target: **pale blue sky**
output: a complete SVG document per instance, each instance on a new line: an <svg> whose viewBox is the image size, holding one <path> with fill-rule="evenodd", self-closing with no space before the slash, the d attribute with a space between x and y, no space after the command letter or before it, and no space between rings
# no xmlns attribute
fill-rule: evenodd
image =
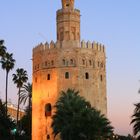
<svg viewBox="0 0 140 140"><path fill-rule="evenodd" d="M116 132L120 134L124 134L131 133L132 131L129 125L131 116L133 112L133 104L140 100L140 96L137 92L140 86L139 80L140 80L140 0L76 0L75 5L76 8L81 10L81 39L93 41L97 41L101 43L105 44L106 48L107 56L107 80L108 102L108 115L114 127ZM56 10L61 8L61 4L60 0L0 0L0 39L4 39L7 47L9 51L13 53L16 60L16 68L21 67L25 68L28 72L31 80L32 67L31 64L32 52L32 48L39 43L54 40L56 40ZM4 99L5 77L5 73L0 69L0 96ZM15 87L10 80L9 85L9 97L15 104L16 100L16 94L17 92ZM15 70L10 73L13 74Z"/></svg>

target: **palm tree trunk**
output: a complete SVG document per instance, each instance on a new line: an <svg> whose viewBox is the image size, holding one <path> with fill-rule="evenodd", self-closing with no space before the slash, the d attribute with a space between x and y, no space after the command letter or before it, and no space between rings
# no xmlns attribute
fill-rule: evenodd
<svg viewBox="0 0 140 140"><path fill-rule="evenodd" d="M5 96L6 109L6 113L5 111L7 117L7 100L8 88L8 71L6 71L6 86L5 90L6 98Z"/></svg>
<svg viewBox="0 0 140 140"><path fill-rule="evenodd" d="M17 131L19 127L18 118L19 120L19 112L20 100L20 89L19 87L18 96L18 102L17 115Z"/></svg>

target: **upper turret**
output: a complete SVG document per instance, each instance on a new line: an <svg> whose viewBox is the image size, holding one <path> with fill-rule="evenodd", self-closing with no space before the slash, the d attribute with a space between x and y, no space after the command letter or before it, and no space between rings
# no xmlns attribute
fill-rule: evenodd
<svg viewBox="0 0 140 140"><path fill-rule="evenodd" d="M61 0L62 4L62 9L58 10L57 13L57 40L60 41L79 41L80 43L80 11L76 9L74 9L74 0Z"/></svg>
<svg viewBox="0 0 140 140"><path fill-rule="evenodd" d="M74 9L74 0L61 0L62 2L62 8L64 9L69 8L70 9Z"/></svg>

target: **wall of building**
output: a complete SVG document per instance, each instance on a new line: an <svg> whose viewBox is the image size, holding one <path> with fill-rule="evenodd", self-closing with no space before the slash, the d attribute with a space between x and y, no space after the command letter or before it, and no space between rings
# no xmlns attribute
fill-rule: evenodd
<svg viewBox="0 0 140 140"><path fill-rule="evenodd" d="M32 116L32 140L54 140L54 136L52 134L51 121L52 123L51 116L54 114L55 110L53 107L59 97L62 90L66 91L69 88L77 90L81 93L79 94L87 99L86 100L90 101L91 105L99 110L104 114L107 115L106 85L106 61L105 50L104 45L94 42L90 42L80 41L80 11L74 8L74 0L62 0L62 9L58 10L56 15L57 33L57 42L51 41L51 43L40 44L36 46L33 50L33 94L32 101L33 105Z"/></svg>
<svg viewBox="0 0 140 140"><path fill-rule="evenodd" d="M51 121L50 117L45 118L45 105L49 103L53 106L58 98L62 90L66 91L69 88L79 90L81 96L83 96L90 102L92 106L96 108L106 115L107 113L106 89L106 74L105 65L106 61L105 50L104 46L100 44L81 41L81 44L76 41L72 41L66 42L68 41L59 42L58 40L55 44L53 41L49 44L48 43L40 44L33 49L33 107L33 114L37 114L33 118L33 123L35 126L39 119L39 127L34 127L34 131L41 132L35 134L35 138L40 138L40 140L45 140L48 133L51 139L53 140L53 136L51 135L52 131L51 127ZM67 71L69 74L69 79L64 78ZM49 79L47 78L49 74Z"/></svg>

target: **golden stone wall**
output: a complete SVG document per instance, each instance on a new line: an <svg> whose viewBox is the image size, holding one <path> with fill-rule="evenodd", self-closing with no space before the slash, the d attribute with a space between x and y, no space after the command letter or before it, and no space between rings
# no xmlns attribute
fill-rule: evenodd
<svg viewBox="0 0 140 140"><path fill-rule="evenodd" d="M91 43L91 42L80 41L80 11L73 8L73 3L68 3L71 5L64 5L62 4L63 8L57 11L57 41L55 44L52 40L51 43L40 44L36 46L33 50L33 95L32 100L33 104L32 117L32 140L55 140L52 134L51 123L52 122L51 117L53 115L54 111L53 107L59 97L61 91L69 88L81 91L80 92L80 95L85 97L89 102L90 100L91 105L99 110L104 114L107 115L107 110L106 87L106 62L105 49L104 45L95 42ZM52 110L51 113L46 112L46 110ZM67 0L67 2L72 2L69 0ZM62 2L66 2L65 0Z"/></svg>

